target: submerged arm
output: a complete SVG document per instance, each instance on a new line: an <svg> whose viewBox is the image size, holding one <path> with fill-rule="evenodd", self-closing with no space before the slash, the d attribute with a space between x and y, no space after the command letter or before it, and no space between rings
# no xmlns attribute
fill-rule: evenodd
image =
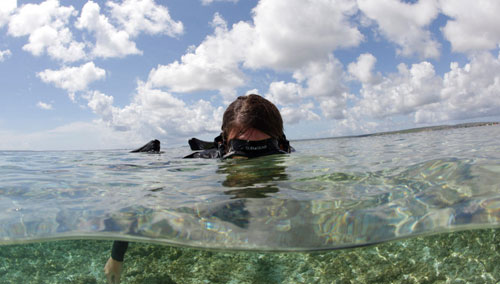
<svg viewBox="0 0 500 284"><path fill-rule="evenodd" d="M128 242L122 241L114 241L113 244L111 256L108 260L105 266L104 270L108 283L113 284L119 284L120 282L121 274L123 266L123 262L125 253L128 247Z"/></svg>

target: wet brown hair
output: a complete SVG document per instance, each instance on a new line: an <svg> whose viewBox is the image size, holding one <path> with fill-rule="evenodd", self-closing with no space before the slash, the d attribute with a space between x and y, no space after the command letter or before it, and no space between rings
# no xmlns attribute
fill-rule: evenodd
<svg viewBox="0 0 500 284"><path fill-rule="evenodd" d="M277 139L279 141L285 139L283 128L283 121L280 113L276 106L265 98L255 94L251 94L244 96L239 96L235 101L230 104L224 113L223 117L222 128L221 126L223 139L226 142L231 131L236 130L242 133L251 128L259 130L273 138Z"/></svg>

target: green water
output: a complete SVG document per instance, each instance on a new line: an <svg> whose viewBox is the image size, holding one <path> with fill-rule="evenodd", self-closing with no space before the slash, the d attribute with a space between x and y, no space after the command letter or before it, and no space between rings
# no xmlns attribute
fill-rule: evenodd
<svg viewBox="0 0 500 284"><path fill-rule="evenodd" d="M126 259L121 283L197 283L373 283L498 283L500 279L500 230L487 229L452 233L421 237L353 249L313 253L269 253L247 252L221 252L138 243L131 243ZM110 241L87 241L63 241L4 246L0 247L0 283L105 283L103 267L109 255Z"/></svg>

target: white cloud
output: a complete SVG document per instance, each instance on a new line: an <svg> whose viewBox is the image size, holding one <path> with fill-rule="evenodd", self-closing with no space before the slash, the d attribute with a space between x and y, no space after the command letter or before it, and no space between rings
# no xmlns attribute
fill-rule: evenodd
<svg viewBox="0 0 500 284"><path fill-rule="evenodd" d="M89 1L83 6L81 14L75 25L79 29L83 29L95 34L96 42L92 52L94 56L107 58L110 57L122 57L135 54L142 54L142 52L137 49L135 42L131 41L130 36L126 31L117 29L110 23L108 18L104 15L100 14L100 8L98 4L92 1Z"/></svg>
<svg viewBox="0 0 500 284"><path fill-rule="evenodd" d="M395 43L400 47L397 52L404 56L409 56L416 54L424 58L438 58L440 51L440 45L436 40L432 38L431 33L428 28L431 23L439 14L439 6L436 0L421 0L414 4L401 2L398 0L386 0L380 1L358 0L359 9L369 18L377 22L380 32L389 40Z"/></svg>
<svg viewBox="0 0 500 284"><path fill-rule="evenodd" d="M75 25L79 29L85 30L95 35L96 40L92 52L93 56L106 58L113 57L124 57L128 55L135 55L142 54L142 51L137 48L135 43L132 39L136 37L143 32L150 34L165 34L173 37L183 33L183 26L182 22L173 20L165 6L157 5L153 0L126 0L119 4L109 1L105 4L108 6L111 19L107 16L101 13L100 5L92 1L88 1L82 9L82 12Z"/></svg>
<svg viewBox="0 0 500 284"><path fill-rule="evenodd" d="M300 84L294 83L286 83L283 81L279 81L277 82L273 82L270 84L268 93L265 97L269 100L276 104L285 106L291 104L299 103L304 98L303 94L303 90Z"/></svg>
<svg viewBox="0 0 500 284"><path fill-rule="evenodd" d="M203 6L204 5L209 5L213 3L214 2L229 2L236 3L240 0L201 0Z"/></svg>
<svg viewBox="0 0 500 284"><path fill-rule="evenodd" d="M325 61L311 62L293 73L293 77L297 82L289 82L279 81L271 83L266 98L279 105L286 106L282 110L286 112L286 121L289 123L298 123L301 119L310 120L315 120L320 119L318 115L312 111L314 106L310 101L312 100L319 103L323 116L329 119L342 119L345 114L345 109L347 108L348 90L344 83L346 79L342 64L333 56L329 56L329 60Z"/></svg>
<svg viewBox="0 0 500 284"><path fill-rule="evenodd" d="M489 53L485 52L473 56L468 64L460 67L458 63L451 63L449 72L444 75L443 86L441 93L441 101L418 110L415 116L416 123L432 123L449 120L458 120L498 115L500 111L500 56L496 58Z"/></svg>
<svg viewBox="0 0 500 284"><path fill-rule="evenodd" d="M86 97L88 100L88 106L97 114L101 117L103 121L108 122L111 126L113 123L113 112L118 109L112 105L114 100L112 96L108 96L97 91L95 91Z"/></svg>
<svg viewBox="0 0 500 284"><path fill-rule="evenodd" d="M37 103L37 107L44 110L52 110L53 108L51 104L45 103L40 101Z"/></svg>
<svg viewBox="0 0 500 284"><path fill-rule="evenodd" d="M381 118L394 115L406 115L415 112L421 107L440 101L440 91L442 88L442 79L436 75L432 64L426 61L417 64L413 64L410 69L404 64L398 65L398 73L384 77L379 83L371 84L363 84L362 88L360 92L361 96L359 103L353 110L358 112L359 116L363 116L367 115L376 118Z"/></svg>
<svg viewBox="0 0 500 284"><path fill-rule="evenodd" d="M295 107L285 107L281 108L280 112L282 116L284 123L291 124L295 124L301 121L306 120L306 121L311 120L319 120L320 116L318 115L312 110L314 107L313 103L308 103Z"/></svg>
<svg viewBox="0 0 500 284"><path fill-rule="evenodd" d="M29 35L29 43L23 46L23 50L27 51L36 56L41 56L45 51L52 58L66 62L72 62L80 60L84 58L85 54L84 50L85 46L83 43L75 41L71 32L67 26L70 17L76 15L76 12L72 6L68 7L60 6L59 0L48 0L39 4L27 4L20 7L11 17L9 23L9 34L15 37L25 36Z"/></svg>
<svg viewBox="0 0 500 284"><path fill-rule="evenodd" d="M318 61L314 61L307 64L302 68L297 70L293 73L293 77L300 83L306 83L307 87L304 89L305 95L318 98L323 97L331 97L340 96L348 90L344 84L345 76L342 64L337 59L330 55L327 60Z"/></svg>
<svg viewBox="0 0 500 284"><path fill-rule="evenodd" d="M0 62L4 61L4 60L12 55L11 51L8 49L6 50L0 50Z"/></svg>
<svg viewBox="0 0 500 284"><path fill-rule="evenodd" d="M137 93L130 104L122 108L113 106L113 97L101 93L96 91L92 93L87 97L88 101L88 106L100 117L104 123L116 130L125 131L131 131L147 139L154 137L168 138L173 141L184 140L190 136L208 133L214 134L220 131L223 109L222 107L213 107L209 102L202 100L189 105L166 92L159 90L149 88L146 83L138 82Z"/></svg>
<svg viewBox="0 0 500 284"><path fill-rule="evenodd" d="M45 52L52 58L66 62L75 62L87 58L101 57L106 58L142 54L132 39L143 32L151 34L163 34L174 36L182 34L183 30L182 22L172 20L166 7L157 4L152 0L126 0L119 4L108 0L107 4L111 18L101 13L99 4L89 0L83 7L81 13L74 26L79 29L89 32L95 36L95 43L89 42L83 43L75 40L70 29L70 19L78 16L78 12L71 6L61 6L59 0L47 0L39 4L27 4L17 9L13 15L9 17L16 3L10 1L0 7L0 27L9 19L9 34L15 37L29 36L29 42L22 48L36 56L42 56ZM90 56L86 54L90 47L92 50Z"/></svg>
<svg viewBox="0 0 500 284"><path fill-rule="evenodd" d="M299 68L311 61L322 60L331 52L337 48L357 46L364 38L357 28L349 22L349 18L357 12L357 6L354 1L346 0L331 1L327 0L308 1L300 0L261 0L253 11L254 33L252 42L245 60L245 66L253 68L268 67L275 69L292 69Z"/></svg>
<svg viewBox="0 0 500 284"><path fill-rule="evenodd" d="M86 90L88 85L97 80L100 80L104 78L106 74L105 70L95 66L94 62L89 62L85 64L78 67L65 67L59 70L53 70L47 69L41 72L37 73L37 75L43 82L48 83L52 83L57 87L66 90L71 93L82 91Z"/></svg>
<svg viewBox="0 0 500 284"><path fill-rule="evenodd" d="M107 149L132 149L145 143L149 137L145 138L138 135L136 133L124 131L114 131L103 124L86 122L76 122L57 127L53 129L28 134L23 133L0 131L0 149L5 150L84 150Z"/></svg>
<svg viewBox="0 0 500 284"><path fill-rule="evenodd" d="M238 62L242 60L242 48L251 42L245 36L252 32L250 26L246 23L241 22L235 25L230 33L228 30L225 21L216 13L212 23L215 28L215 34L206 38L195 50L186 54L181 58L181 62L176 61L168 65L160 65L151 71L149 77L149 81L153 87L166 87L173 92L187 92L203 90L219 90L222 92L230 92L231 89L244 85L245 81L245 76L238 66Z"/></svg>
<svg viewBox="0 0 500 284"><path fill-rule="evenodd" d="M500 2L496 0L480 0L476 1L458 0L440 0L440 3L442 12L451 18L442 30L444 35L451 43L453 50L459 52L465 52L477 50L486 50L496 48L500 43L500 26L498 16L500 13Z"/></svg>
<svg viewBox="0 0 500 284"><path fill-rule="evenodd" d="M216 14L212 22L215 30L213 35L208 36L198 47L193 48L178 61L165 65L160 65L151 71L148 80L148 85L155 87L165 87L172 92L188 92L204 90L218 90L223 94L226 101L230 99L236 87L244 86L246 78L240 67L253 68L267 68L294 71L293 76L296 82L274 82L270 84L266 97L275 103L287 107L283 109L288 122L296 123L302 119L313 120L320 118L312 109L314 104L307 103L304 99L311 98L319 103L325 115L332 118L341 118L344 114L340 109L346 106L347 88L344 83L345 77L342 64L330 54L335 49L345 47L356 46L364 37L348 20L357 12L355 1L316 1L313 5L306 1L276 1L262 0L253 11L253 23L237 22L230 29L220 15Z"/></svg>
<svg viewBox="0 0 500 284"><path fill-rule="evenodd" d="M348 98L348 93L343 93L341 97L339 99L338 97L334 98L328 98L321 100L320 104L320 108L324 117L330 119L344 119L347 113L347 107L346 103Z"/></svg>
<svg viewBox="0 0 500 284"><path fill-rule="evenodd" d="M212 24L215 29L214 34L206 37L204 41L197 47L192 49L182 57L180 62L176 61L168 65L160 65L150 73L149 82L153 87L167 87L170 92L187 92L205 90L218 90L224 93L231 93L232 90L245 84L245 76L241 69L241 65L248 68L269 68L277 70L284 69L292 71L298 68L305 68L312 65L314 61L320 61L328 58L328 54L337 48L354 46L360 43L363 37L359 31L349 21L349 17L357 12L355 2L345 0L333 1L316 1L313 6L308 1L296 0L262 0L253 11L253 23L243 22L238 22L229 29L220 15L215 15ZM315 92L311 84L310 91Z"/></svg>
<svg viewBox="0 0 500 284"><path fill-rule="evenodd" d="M395 130L390 126L394 127L394 123L387 123L387 120L378 120L374 121L369 117L360 117L356 114L352 112L346 112L346 113L343 119L332 121L332 125L329 131L322 136L336 137L340 136L355 135L378 132L386 130ZM385 127L389 126L389 128Z"/></svg>
<svg viewBox="0 0 500 284"><path fill-rule="evenodd" d="M106 3L111 9L111 15L124 29L131 37L135 37L141 32L146 32L150 34L165 34L173 37L183 33L183 26L182 22L172 20L167 8L163 6L155 4L154 0L126 0L119 4L109 1Z"/></svg>
<svg viewBox="0 0 500 284"><path fill-rule="evenodd" d="M9 19L12 12L16 9L17 5L17 0L2 0L2 2L0 4L0 28L7 23Z"/></svg>
<svg viewBox="0 0 500 284"><path fill-rule="evenodd" d="M357 58L357 62L350 63L348 66L348 72L363 84L373 84L379 82L381 79L381 73L373 74L373 70L375 66L377 60L372 54L368 53L364 53Z"/></svg>
<svg viewBox="0 0 500 284"><path fill-rule="evenodd" d="M257 89L249 89L251 90L247 90L245 93L245 95L254 94L260 94L259 90Z"/></svg>
<svg viewBox="0 0 500 284"><path fill-rule="evenodd" d="M462 66L455 62L450 64L450 71L445 73L443 77L436 75L432 64L426 61L412 65L410 69L404 64L398 65L398 73L388 75L377 81L364 80L359 98L351 98L355 106L344 110L345 118L342 122L347 128L351 127L354 131L353 123L366 126L370 124L377 123L376 128L368 127L364 130L378 131L395 129L395 120L403 119L418 124L433 124L492 116L497 116L500 112L500 56L494 57L489 51L472 55L469 63ZM401 128L412 127L403 124Z"/></svg>

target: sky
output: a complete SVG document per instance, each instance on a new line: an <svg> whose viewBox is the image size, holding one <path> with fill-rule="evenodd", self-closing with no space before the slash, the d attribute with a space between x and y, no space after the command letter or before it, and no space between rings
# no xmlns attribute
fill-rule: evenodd
<svg viewBox="0 0 500 284"><path fill-rule="evenodd" d="M264 96L279 107L285 123L285 133L290 140L354 135L427 126L478 121L500 121L500 0L423 0L417 1L377 0L138 0L82 1L60 0L32 1L0 0L0 150L76 150L137 148L152 139L160 139L163 148L185 145L191 136L211 141L219 132L224 110L237 96L254 93Z"/></svg>

